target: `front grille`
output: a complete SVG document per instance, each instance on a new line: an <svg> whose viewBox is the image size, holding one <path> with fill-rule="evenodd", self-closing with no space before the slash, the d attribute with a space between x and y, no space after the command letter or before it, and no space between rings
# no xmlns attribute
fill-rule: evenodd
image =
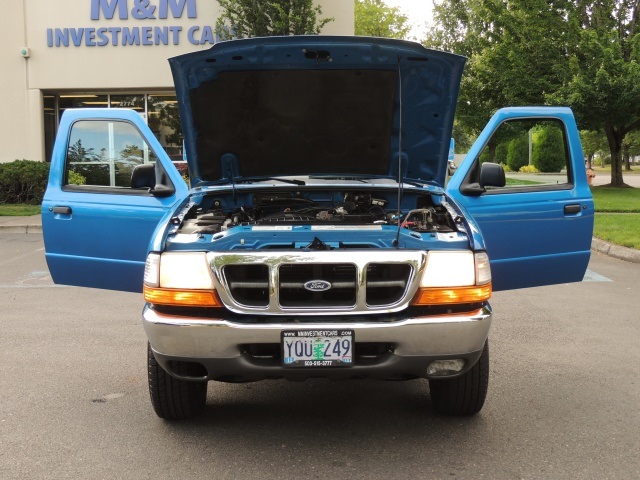
<svg viewBox="0 0 640 480"><path fill-rule="evenodd" d="M224 267L223 271L230 294L239 304L251 307L267 307L269 300L269 271L267 265L243 264L239 264L235 265L231 264Z"/></svg>
<svg viewBox="0 0 640 480"><path fill-rule="evenodd" d="M279 267L279 291L280 305L285 308L290 307L310 308L325 307L349 307L355 305L357 288L357 270L355 265L351 264L284 264ZM327 282L328 290L308 290L308 282L315 281Z"/></svg>
<svg viewBox="0 0 640 480"><path fill-rule="evenodd" d="M405 308L416 288L416 273L424 268L426 254L420 251L394 250L377 251L372 254L372 250L313 252L269 251L261 250L245 255L234 252L211 252L209 258L216 282L216 288L223 303L233 312L242 314L319 316L326 315L356 314L365 315L369 313L399 311Z"/></svg>
<svg viewBox="0 0 640 480"><path fill-rule="evenodd" d="M403 296L406 290L411 271L410 265L404 264L388 264L374 263L367 266L366 289L366 301L367 305L374 306L389 305L398 302Z"/></svg>

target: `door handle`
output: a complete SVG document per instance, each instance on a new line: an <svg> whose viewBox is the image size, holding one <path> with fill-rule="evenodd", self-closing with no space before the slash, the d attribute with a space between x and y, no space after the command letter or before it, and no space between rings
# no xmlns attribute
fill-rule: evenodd
<svg viewBox="0 0 640 480"><path fill-rule="evenodd" d="M65 206L57 206L53 208L53 213L56 214L60 214L69 215L73 212L72 211L71 207Z"/></svg>
<svg viewBox="0 0 640 480"><path fill-rule="evenodd" d="M582 207L578 204L572 204L570 205L565 205L564 208L564 213L565 215L570 214L575 214L580 213Z"/></svg>

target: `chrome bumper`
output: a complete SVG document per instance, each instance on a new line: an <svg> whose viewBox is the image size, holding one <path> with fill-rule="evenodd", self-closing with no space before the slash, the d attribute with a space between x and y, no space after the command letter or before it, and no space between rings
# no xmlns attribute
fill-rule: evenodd
<svg viewBox="0 0 640 480"><path fill-rule="evenodd" d="M334 378L371 378L428 377L426 371L431 362L439 359L462 358L466 359L465 371L472 366L479 357L489 333L491 321L491 310L489 305L470 313L434 316L404 316L396 314L397 320L388 322L359 322L357 316L350 317L348 322L331 323L325 319L304 317L304 322L295 323L287 322L263 324L234 322L221 318L195 318L164 315L147 306L143 312L143 324L155 357L165 370L173 374L171 362L179 361L200 363L206 370L206 376L189 378L195 380L249 381L270 378L284 378L299 379L318 376ZM255 344L280 344L282 331L294 329L353 329L357 351L358 343L382 343L390 346L389 351L375 358L368 358L349 367L296 369L283 367L278 359L258 358L247 355L245 346Z"/></svg>

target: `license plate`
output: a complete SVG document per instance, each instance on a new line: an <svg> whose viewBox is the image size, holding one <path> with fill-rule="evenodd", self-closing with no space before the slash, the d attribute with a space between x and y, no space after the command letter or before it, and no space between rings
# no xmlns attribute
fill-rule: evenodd
<svg viewBox="0 0 640 480"><path fill-rule="evenodd" d="M282 331L281 339L283 366L288 367L335 367L352 365L354 336L353 330L293 330L291 331Z"/></svg>

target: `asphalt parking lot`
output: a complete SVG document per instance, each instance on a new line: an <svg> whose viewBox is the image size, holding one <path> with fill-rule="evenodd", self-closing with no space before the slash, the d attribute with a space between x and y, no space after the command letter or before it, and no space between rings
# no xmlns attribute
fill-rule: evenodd
<svg viewBox="0 0 640 480"><path fill-rule="evenodd" d="M483 411L473 418L451 418L438 415L430 408L427 381L393 382L361 381L333 382L318 379L299 383L277 381L232 385L210 383L206 414L190 422L169 423L156 418L148 399L145 361L146 340L139 319L142 303L140 295L52 285L47 271L40 234L0 234L0 336L2 340L0 416L0 478L216 478L347 478L636 479L640 468L640 383L638 376L640 333L640 266L594 253L585 282L494 294L492 302L495 314L491 340L491 373L489 394Z"/></svg>

